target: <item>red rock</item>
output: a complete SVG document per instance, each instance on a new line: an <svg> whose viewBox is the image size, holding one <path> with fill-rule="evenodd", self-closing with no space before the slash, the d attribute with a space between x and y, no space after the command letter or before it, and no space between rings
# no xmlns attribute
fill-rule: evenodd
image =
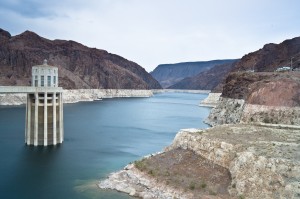
<svg viewBox="0 0 300 199"><path fill-rule="evenodd" d="M271 106L286 106L291 107L296 106L300 106L300 72L272 73L266 72L258 73L240 72L235 73L231 73L227 78L223 90L222 97L232 98L237 99L244 99L247 103L251 104L255 104Z"/></svg>

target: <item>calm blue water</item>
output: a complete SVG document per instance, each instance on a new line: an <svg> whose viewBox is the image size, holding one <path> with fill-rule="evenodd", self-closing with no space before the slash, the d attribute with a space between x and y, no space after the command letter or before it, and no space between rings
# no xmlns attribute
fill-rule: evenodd
<svg viewBox="0 0 300 199"><path fill-rule="evenodd" d="M25 106L14 107L0 106L0 198L7 199L89 199L93 198L122 199L130 198L129 196L113 191L102 191L96 187L97 180L105 178L111 172L121 169L128 163L148 154L160 151L166 146L170 144L180 128L204 128L208 127L202 121L208 114L210 109L198 106L199 101L205 98L207 94L169 93L163 93L150 98L107 99L100 101L71 104L65 104L64 109L65 131L65 140L63 144L55 147L29 147L24 144Z"/></svg>

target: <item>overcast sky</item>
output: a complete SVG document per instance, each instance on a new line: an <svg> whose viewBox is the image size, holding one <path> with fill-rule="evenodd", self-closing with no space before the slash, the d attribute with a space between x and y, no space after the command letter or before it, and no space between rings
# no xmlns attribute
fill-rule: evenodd
<svg viewBox="0 0 300 199"><path fill-rule="evenodd" d="M30 30L48 39L60 39L73 40L88 46L106 50L112 53L120 55L139 64L150 72L159 64L192 61L202 61L216 59L241 58L245 54L260 49L267 43L279 43L286 39L300 36L300 0L294 0L174 0L46 0L0 0L0 28L7 30L13 35L20 34L26 30Z"/></svg>

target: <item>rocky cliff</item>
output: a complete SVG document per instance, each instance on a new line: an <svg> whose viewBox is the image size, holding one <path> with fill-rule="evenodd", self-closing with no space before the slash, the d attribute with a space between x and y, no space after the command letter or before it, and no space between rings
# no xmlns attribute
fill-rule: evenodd
<svg viewBox="0 0 300 199"><path fill-rule="evenodd" d="M300 176L299 140L300 138L299 129L288 129L240 124L238 125L224 125L204 130L191 129L181 130L176 136L172 144L161 153L149 156L130 165L118 172L111 174L107 179L100 182L98 187L108 189L115 189L119 191L125 192L131 195L144 198L158 198L162 199L173 198L191 199L202 198L220 199L239 198L248 198L255 199L264 198L268 199L279 198L299 198L300 194L300 190L299 186Z"/></svg>
<svg viewBox="0 0 300 199"><path fill-rule="evenodd" d="M294 69L300 70L300 36L292 39L286 40L279 44L272 44L272 43L264 45L263 48L245 55L234 65L230 72L241 72L245 71L266 72L273 72L281 67L292 67ZM217 85L213 90L213 92L222 92L223 87L226 82L223 81Z"/></svg>
<svg viewBox="0 0 300 199"><path fill-rule="evenodd" d="M222 92L220 102L211 112L206 122L212 125L216 125L229 123L250 122L257 122L294 125L300 125L300 75L299 71L273 72L279 67L290 66L294 69L299 68L300 60L300 36L277 44L266 44L263 48L242 57L242 59L235 64L231 72L224 81L217 86L213 91L216 92Z"/></svg>
<svg viewBox="0 0 300 199"><path fill-rule="evenodd" d="M207 67L202 70L192 71L189 69L183 72L179 70L184 70L184 67L181 68L177 65L159 65L151 74L160 82L163 87L168 87L174 89L206 89L212 90L215 92L221 92L224 85L224 80L230 72L247 71L253 70L257 72L274 72L277 68L286 66L296 68L300 71L300 36L292 39L286 40L279 44L266 44L260 49L254 52L252 52L244 56L234 64L231 64L232 60L221 66ZM219 65L222 63L218 63L214 65ZM185 75L180 76L181 73Z"/></svg>
<svg viewBox="0 0 300 199"><path fill-rule="evenodd" d="M271 72L275 71L278 67L287 66L291 66L291 60L293 67L300 67L300 36L292 39L286 40L279 44L274 44L272 43L264 45L261 49L243 56L241 60L236 64L233 71L239 71L254 70L260 72Z"/></svg>
<svg viewBox="0 0 300 199"><path fill-rule="evenodd" d="M256 73L248 72L238 72L236 73L231 73L226 79L222 94L218 104L211 112L206 122L214 126L214 125L244 122L251 123L260 122L277 124L300 125L300 72L273 73L269 72Z"/></svg>
<svg viewBox="0 0 300 199"><path fill-rule="evenodd" d="M50 65L58 66L59 70L60 86L69 89L144 89L161 88L160 84L149 74L142 67L135 63L117 55L109 53L107 51L94 48L90 48L74 41L56 40L48 40L30 31L26 31L20 35L12 36L7 31L0 29L0 85L30 85L31 69L32 65L39 65L45 58Z"/></svg>
<svg viewBox="0 0 300 199"><path fill-rule="evenodd" d="M162 153L151 155L128 166L122 170L112 174L106 179L99 183L99 188L120 190L134 196L145 198L183 198L187 199L202 198L248 198L255 199L264 198L268 199L279 198L300 198L300 192L300 101L300 72L253 72L249 71L253 66L250 61L247 67L240 65L232 70L239 70L228 75L223 84L222 94L217 105L211 112L207 121L214 127L205 130L191 129L181 130L176 136L171 146L167 147ZM292 55L297 55L298 38L286 41L279 45L267 45L256 54L257 58L265 57L266 66L255 68L261 71L273 71L279 62L271 60L271 55L275 55L274 60ZM214 105L219 94L213 94L203 103ZM248 54L240 62L247 64ZM278 46L283 51L276 54Z"/></svg>
<svg viewBox="0 0 300 199"><path fill-rule="evenodd" d="M164 64L158 65L155 69L151 74L156 80L158 80L161 85L165 88L169 87L177 83L187 77L195 76L196 75L203 71L205 71L217 65L234 62L233 61L235 60L214 60L212 61L188 62L172 64ZM209 90L204 88L203 90ZM192 88L186 88L189 89L194 89Z"/></svg>
<svg viewBox="0 0 300 199"><path fill-rule="evenodd" d="M238 72L236 73L232 73L226 78L225 84L223 88L222 97L237 99L243 99L247 101L247 103L254 104L276 106L300 106L300 72L284 72L286 73L274 72L270 73L266 72L255 73L247 72Z"/></svg>

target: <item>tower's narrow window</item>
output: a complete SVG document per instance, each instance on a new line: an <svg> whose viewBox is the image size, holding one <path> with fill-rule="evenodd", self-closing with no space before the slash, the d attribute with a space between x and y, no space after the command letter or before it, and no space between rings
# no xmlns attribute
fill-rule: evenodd
<svg viewBox="0 0 300 199"><path fill-rule="evenodd" d="M35 84L34 84L36 88L38 85L38 77L39 76L35 75Z"/></svg>
<svg viewBox="0 0 300 199"><path fill-rule="evenodd" d="M41 79L41 87L44 87L44 76L42 74Z"/></svg>
<svg viewBox="0 0 300 199"><path fill-rule="evenodd" d="M50 87L51 85L51 76L47 76L47 86Z"/></svg>
<svg viewBox="0 0 300 199"><path fill-rule="evenodd" d="M55 87L56 85L56 76L53 76L53 83Z"/></svg>

